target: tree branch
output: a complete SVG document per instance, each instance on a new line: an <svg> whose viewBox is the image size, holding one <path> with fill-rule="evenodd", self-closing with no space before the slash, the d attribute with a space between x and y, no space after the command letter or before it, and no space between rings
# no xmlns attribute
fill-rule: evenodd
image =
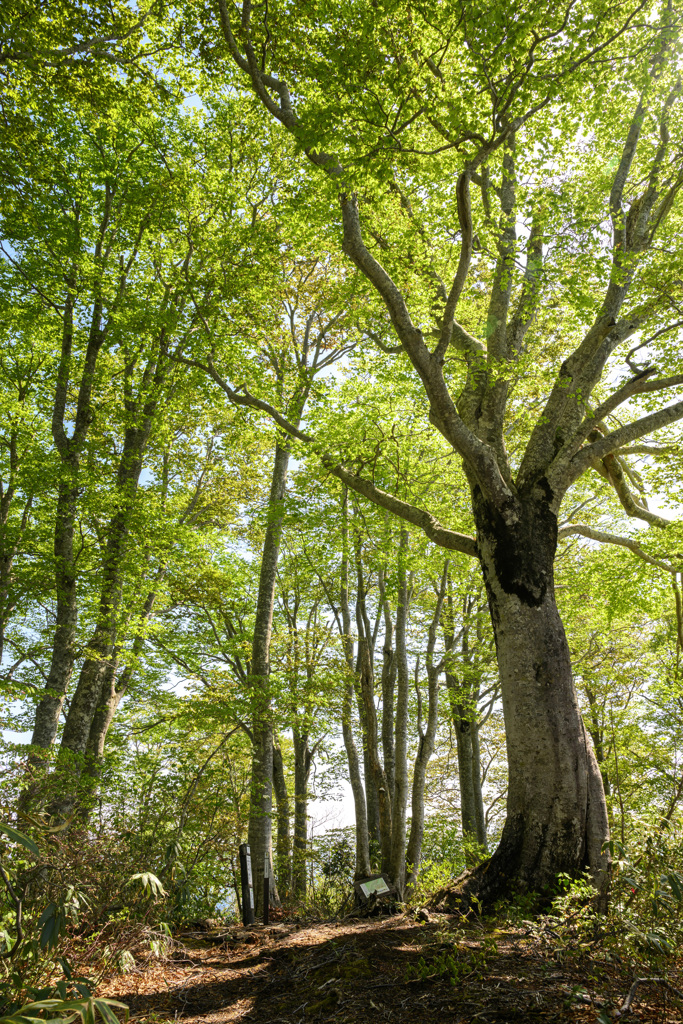
<svg viewBox="0 0 683 1024"><path fill-rule="evenodd" d="M472 557L479 557L475 539L446 528L430 513L380 489L370 482L345 468L331 455L321 450L313 437L288 420L268 403L255 397L243 388L238 391L230 387L216 370L211 359L207 364L181 356L176 356L177 361L201 369L210 375L234 404L253 408L265 413L279 425L289 435L302 442L313 446L326 469L357 493L402 519L422 529L428 538L440 546L452 550L457 550Z"/></svg>
<svg viewBox="0 0 683 1024"><path fill-rule="evenodd" d="M558 529L558 540L573 535L578 535L602 543L608 543L626 548L635 554L644 561L671 574L675 574L679 570L671 563L655 557L647 553L638 542L632 539L603 531L584 524L568 524Z"/></svg>
<svg viewBox="0 0 683 1024"><path fill-rule="evenodd" d="M624 426L595 442L580 449L569 464L567 475L563 482L568 486L586 470L594 460L603 458L617 449L683 418L683 400Z"/></svg>

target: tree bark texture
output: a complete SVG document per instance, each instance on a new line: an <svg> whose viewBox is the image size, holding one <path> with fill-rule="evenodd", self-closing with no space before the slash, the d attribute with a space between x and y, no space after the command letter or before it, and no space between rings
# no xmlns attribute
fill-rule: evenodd
<svg viewBox="0 0 683 1024"><path fill-rule="evenodd" d="M360 767L360 761L353 731L353 712L356 672L354 653L354 644L351 633L351 615L349 599L349 551L348 528L348 490L343 486L342 495L342 554L340 588L340 601L342 633L342 643L346 664L347 674L342 705L342 731L354 804L356 848L354 878L364 878L371 874L370 847L366 798Z"/></svg>
<svg viewBox="0 0 683 1024"><path fill-rule="evenodd" d="M406 861L406 813L408 794L408 769L407 756L410 677L406 644L406 630L408 614L409 592L405 559L408 549L408 532L404 527L401 531L398 552L398 597L396 617L396 652L397 678L394 743L395 764L393 801L391 805L391 841L388 871L401 899L405 883ZM385 785L389 788L385 777Z"/></svg>
<svg viewBox="0 0 683 1024"><path fill-rule="evenodd" d="M381 570L379 577L379 587L384 623L384 635L381 683L382 703L382 753L385 773L390 799L393 806L395 783L394 715L396 675L396 657L393 647L394 625L392 621L391 608L385 594L384 581L384 572Z"/></svg>
<svg viewBox="0 0 683 1024"><path fill-rule="evenodd" d="M506 821L500 844L480 878L490 893L507 891L511 878L519 888L550 891L559 871L575 875L587 867L600 891L605 892L608 861L602 847L608 832L606 804L598 765L580 713L573 677L569 649L555 599L553 569L557 532L556 519L541 488L521 505L516 523L506 525L475 490L473 495L481 558L496 644L505 719L509 778Z"/></svg>
<svg viewBox="0 0 683 1024"><path fill-rule="evenodd" d="M104 673L100 695L91 724L86 749L83 773L89 781L91 793L94 795L101 774L106 738L121 700L125 696L133 677L137 661L142 651L144 641L142 631L136 633L131 650L131 659L117 678L116 672L118 659L115 653L112 658L108 670ZM139 622L142 627L151 618L156 598L156 591L149 591ZM162 567L157 576L158 581L163 577L165 571Z"/></svg>
<svg viewBox="0 0 683 1024"><path fill-rule="evenodd" d="M420 871L424 833L424 796L427 768L434 749L438 723L439 701L439 679L443 666L443 659L440 664L434 665L434 653L438 629L446 591L449 563L447 559L444 568L436 604L429 631L426 661L428 684L428 707L426 728L422 731L422 722L418 722L419 741L414 765L411 802L411 824L407 847L406 864L407 874L406 881L408 889L415 885Z"/></svg>
<svg viewBox="0 0 683 1024"><path fill-rule="evenodd" d="M370 783L377 795L382 871L389 871L391 866L392 820L392 810L386 778L379 754L377 713L374 701L374 679L368 641L366 637L360 636L358 643L358 680L363 703L365 726L365 740ZM366 774L366 792L368 792L368 778Z"/></svg>
<svg viewBox="0 0 683 1024"><path fill-rule="evenodd" d="M74 470L63 476L59 484L54 537L55 579L57 602L55 629L50 666L43 696L36 708L34 727L31 742L32 746L48 750L56 737L62 706L72 673L75 659L74 642L78 617L77 594L76 586L77 576L73 555L73 542L78 496L78 486L73 483Z"/></svg>
<svg viewBox="0 0 683 1024"><path fill-rule="evenodd" d="M268 518L262 553L252 647L249 681L251 689L253 746L251 772L251 791L248 836L252 859L257 914L263 913L263 891L264 857L268 856L272 866L272 809L273 741L269 688L269 658L278 563L283 521L283 505L290 452L289 445L277 438L268 507Z"/></svg>
<svg viewBox="0 0 683 1024"><path fill-rule="evenodd" d="M103 574L97 620L80 673L76 689L71 700L61 739L59 759L69 776L69 782L62 787L62 794L53 800L52 812L67 816L76 798L75 784L82 772L94 717L99 703L103 702L115 711L112 660L116 642L119 610L123 584L125 558L127 554L130 524L135 504L144 455L151 431L157 399L156 393L146 403L139 423L127 428L117 476L116 486L118 506L109 524L103 560ZM150 360L145 375L157 376L157 367ZM108 729L105 715L100 728Z"/></svg>
<svg viewBox="0 0 683 1024"><path fill-rule="evenodd" d="M484 808L482 789L482 776L480 746L480 727L478 719L474 717L471 735L472 755L472 775L474 806L476 825L476 836L478 844L486 850L487 846L486 818Z"/></svg>
<svg viewBox="0 0 683 1024"><path fill-rule="evenodd" d="M312 759L308 734L293 728L294 756L294 772L295 776L294 793L295 804L294 815L293 889L294 895L300 898L305 897L307 880L306 863L308 828L308 783Z"/></svg>
<svg viewBox="0 0 683 1024"><path fill-rule="evenodd" d="M273 750L273 785L275 792L277 811L276 877L278 890L281 898L288 895L291 891L292 885L292 848L290 826L290 802L284 770L282 754L279 742L275 742Z"/></svg>

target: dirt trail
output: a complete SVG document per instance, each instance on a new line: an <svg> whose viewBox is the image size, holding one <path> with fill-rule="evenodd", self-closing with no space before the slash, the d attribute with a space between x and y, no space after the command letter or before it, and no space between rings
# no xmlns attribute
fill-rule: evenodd
<svg viewBox="0 0 683 1024"><path fill-rule="evenodd" d="M600 1013L613 1020L634 978L626 965L616 965L597 951L583 957L560 955L552 940L527 927L495 929L471 927L464 931L452 918L442 915L422 924L403 915L389 918L304 925L279 925L267 930L258 926L227 944L215 945L216 937L186 940L166 959L140 964L134 972L111 981L99 991L128 1003L133 1021L182 1021L186 1024L305 1024L322 1021L355 1024L385 1021L420 1024L454 1022L596 1022ZM681 1024L683 1004L655 984L640 987L633 1009L623 1020ZM672 982L680 987L680 974L670 974Z"/></svg>

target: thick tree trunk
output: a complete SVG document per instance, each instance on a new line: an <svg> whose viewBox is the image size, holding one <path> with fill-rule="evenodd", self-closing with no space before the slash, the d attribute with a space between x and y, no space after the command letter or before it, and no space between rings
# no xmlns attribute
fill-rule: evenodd
<svg viewBox="0 0 683 1024"><path fill-rule="evenodd" d="M278 891L281 898L291 893L292 881L292 869L290 819L290 802L284 770L282 754L279 742L275 742L273 750L273 784L276 798L277 814L276 873Z"/></svg>
<svg viewBox="0 0 683 1024"><path fill-rule="evenodd" d="M269 658L278 563L283 521L283 504L290 452L287 444L281 444L279 437L276 445L268 509L268 522L263 543L249 680L252 694L252 723L253 744L251 774L251 792L248 837L251 852L257 916L263 913L263 891L264 859L267 855L272 866L272 809L273 741L269 688Z"/></svg>
<svg viewBox="0 0 683 1024"><path fill-rule="evenodd" d="M532 496L519 504L513 525L507 524L485 504L475 486L473 496L479 548L495 637L505 719L509 780L506 821L499 846L478 876L479 889L487 900L510 890L508 886L549 893L560 871L575 875L587 868L601 894L607 891L608 858L602 847L609 836L607 813L600 771L581 716L574 684L569 649L555 600L553 570L558 524L539 485Z"/></svg>

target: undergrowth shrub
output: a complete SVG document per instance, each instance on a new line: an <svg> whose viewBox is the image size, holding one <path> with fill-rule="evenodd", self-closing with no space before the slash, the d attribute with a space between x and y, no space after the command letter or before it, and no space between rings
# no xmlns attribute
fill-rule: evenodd
<svg viewBox="0 0 683 1024"><path fill-rule="evenodd" d="M166 891L155 873L133 870L124 837L100 834L95 836L82 827L51 827L45 819L30 819L29 835L7 824L0 824L3 840L0 855L0 1011L11 1016L24 1005L53 1000L62 1002L90 1000L97 984L104 976L124 970L136 958L158 954L171 940L169 927L162 920ZM111 1024L116 1018L97 1002L90 1004L89 1019L96 1010ZM44 1012L61 1013L56 1003L51 1007L43 1007ZM73 1005L69 1013L78 1015L81 1011Z"/></svg>
<svg viewBox="0 0 683 1024"><path fill-rule="evenodd" d="M670 824L667 828L653 827L632 836L628 850L620 841L612 840L607 846L612 858L612 880L609 909L606 916L598 913L596 907L596 892L587 875L576 880L562 874L558 879L558 893L553 902L551 914L540 926L550 930L555 939L556 950L583 953L599 946L605 952L645 970L665 973L667 966L683 949L683 830L680 824Z"/></svg>

